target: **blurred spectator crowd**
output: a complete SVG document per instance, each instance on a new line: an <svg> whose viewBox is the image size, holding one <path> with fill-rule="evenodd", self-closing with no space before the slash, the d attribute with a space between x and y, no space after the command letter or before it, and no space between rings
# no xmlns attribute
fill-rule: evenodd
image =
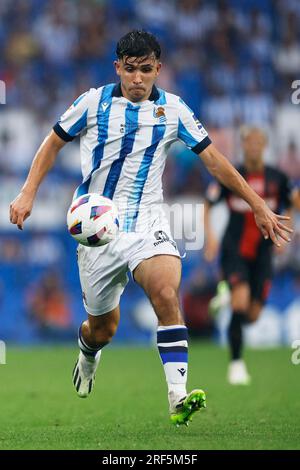
<svg viewBox="0 0 300 470"><path fill-rule="evenodd" d="M237 156L233 130L244 123L262 126L269 132L272 145L270 159L275 165L279 160L291 174L300 178L299 162L300 136L298 130L299 108L291 102L293 81L299 79L300 61L300 2L295 0L65 0L1 0L0 5L0 79L6 83L7 105L11 112L0 127L1 154L0 159L1 170L7 171L7 152L16 156L9 160L10 167L27 168L34 149L48 129L77 96L88 89L116 80L113 64L117 39L133 28L143 28L156 34L162 44L163 64L159 85L167 90L181 95L194 109L207 128L217 131L216 141L220 140L232 159ZM31 139L21 139L18 146L18 137L10 131L17 128L22 135L31 134ZM14 164L14 158L20 161ZM18 114L12 113L17 108Z"/></svg>

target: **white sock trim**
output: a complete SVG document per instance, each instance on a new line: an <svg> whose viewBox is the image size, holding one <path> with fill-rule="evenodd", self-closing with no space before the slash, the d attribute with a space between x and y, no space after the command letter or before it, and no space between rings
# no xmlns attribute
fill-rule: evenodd
<svg viewBox="0 0 300 470"><path fill-rule="evenodd" d="M186 329L188 328L184 325L171 325L167 326L158 326L157 331L161 331L173 329Z"/></svg>

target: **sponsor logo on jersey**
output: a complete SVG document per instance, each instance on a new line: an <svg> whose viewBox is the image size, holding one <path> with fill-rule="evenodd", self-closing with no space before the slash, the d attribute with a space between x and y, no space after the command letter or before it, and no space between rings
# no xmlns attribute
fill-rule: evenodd
<svg viewBox="0 0 300 470"><path fill-rule="evenodd" d="M123 122L123 124L120 124L120 133L123 134L127 133L126 134L134 132L137 134L140 130L140 127L135 123L127 123L126 126Z"/></svg>

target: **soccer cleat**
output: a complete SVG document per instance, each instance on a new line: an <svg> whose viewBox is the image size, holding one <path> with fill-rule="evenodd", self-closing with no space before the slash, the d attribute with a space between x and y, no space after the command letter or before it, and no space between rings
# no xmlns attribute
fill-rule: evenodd
<svg viewBox="0 0 300 470"><path fill-rule="evenodd" d="M217 290L216 296L211 299L208 309L209 313L212 317L216 317L221 309L228 306L230 302L230 290L227 282L225 281L220 281L217 286L216 292Z"/></svg>
<svg viewBox="0 0 300 470"><path fill-rule="evenodd" d="M171 415L170 418L172 423L177 426L184 424L187 426L189 425L189 421L192 421L193 414L202 408L206 408L206 396L204 390L196 389L191 392L185 397L180 400L174 407L171 411Z"/></svg>
<svg viewBox="0 0 300 470"><path fill-rule="evenodd" d="M246 385L250 384L251 379L247 371L246 365L244 361L241 359L237 360L233 360L229 365L228 372L228 382L232 385Z"/></svg>
<svg viewBox="0 0 300 470"><path fill-rule="evenodd" d="M79 397L86 398L91 392L93 388L95 380L95 373L100 359L100 355L101 351L96 354L95 359L86 357L80 350L78 359L75 364L73 371L72 377L74 386Z"/></svg>

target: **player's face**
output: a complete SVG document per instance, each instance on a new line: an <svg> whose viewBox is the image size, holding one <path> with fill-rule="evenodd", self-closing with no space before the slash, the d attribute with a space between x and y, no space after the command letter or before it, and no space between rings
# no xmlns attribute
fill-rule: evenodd
<svg viewBox="0 0 300 470"><path fill-rule="evenodd" d="M266 146L266 138L262 132L256 131L251 131L243 140L243 149L245 158L248 162L257 163L261 162L263 158L263 154Z"/></svg>
<svg viewBox="0 0 300 470"><path fill-rule="evenodd" d="M120 77L122 90L124 97L133 102L137 102L147 100L151 93L153 85L161 69L161 63L156 59L154 55L140 58L132 57L123 57L122 59L115 61L116 72Z"/></svg>

